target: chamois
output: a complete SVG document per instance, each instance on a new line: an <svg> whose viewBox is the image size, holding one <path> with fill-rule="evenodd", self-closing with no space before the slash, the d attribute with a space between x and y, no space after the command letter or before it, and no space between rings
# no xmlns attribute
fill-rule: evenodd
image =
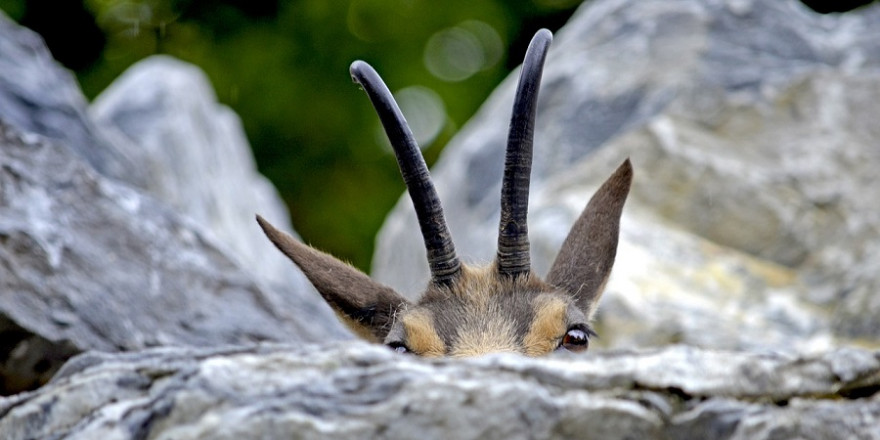
<svg viewBox="0 0 880 440"><path fill-rule="evenodd" d="M387 133L416 212L427 253L432 278L418 302L413 302L354 268L283 233L258 215L256 219L271 242L300 268L341 319L361 337L390 346L393 350L424 356L470 356L492 352L515 352L537 357L557 350L584 351L595 334L590 323L615 260L621 214L632 180L632 166L627 158L596 192L570 230L546 278L545 282L530 269L529 243L526 223L537 94L552 34L546 28L537 32L529 45L521 71L510 124L501 194L501 209L497 253L494 262L484 267L472 267L459 262L440 204L425 163L411 131L386 85L371 66L362 61L354 61L349 69L353 79L366 91Z"/></svg>

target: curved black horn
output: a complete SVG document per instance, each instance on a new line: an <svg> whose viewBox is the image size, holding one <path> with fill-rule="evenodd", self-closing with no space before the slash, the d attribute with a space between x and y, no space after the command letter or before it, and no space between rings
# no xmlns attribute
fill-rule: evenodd
<svg viewBox="0 0 880 440"><path fill-rule="evenodd" d="M515 98L509 130L501 197L501 216L499 228L497 259L498 270L502 275L513 276L528 273L530 269L530 254L527 221L530 176L532 161L533 135L537 98L544 62L553 35L548 29L541 29L534 36L529 46L523 63Z"/></svg>
<svg viewBox="0 0 880 440"><path fill-rule="evenodd" d="M391 93L376 71L366 62L358 60L351 64L350 71L353 80L362 86L368 95L379 117L395 153L402 176L414 206L424 241L433 282L442 285L449 285L459 276L461 268L442 210L440 201L432 182L426 165L409 127Z"/></svg>

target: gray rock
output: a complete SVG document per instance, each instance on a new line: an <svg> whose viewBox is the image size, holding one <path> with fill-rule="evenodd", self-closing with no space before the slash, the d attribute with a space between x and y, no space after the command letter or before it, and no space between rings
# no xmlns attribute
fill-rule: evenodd
<svg viewBox="0 0 880 440"><path fill-rule="evenodd" d="M806 358L748 353L711 351L678 345L662 349L531 359L510 354L466 360L428 360L395 354L382 347L355 342L345 344L207 349L161 348L126 354L86 354L73 359L50 384L37 391L0 399L0 431L5 439L54 438L87 439L194 438L316 438L424 438L491 439L548 438L661 439L880 438L880 352L844 349Z"/></svg>
<svg viewBox="0 0 880 440"><path fill-rule="evenodd" d="M271 288L265 294L273 296L273 303L310 320L325 323L309 334L322 338L344 338L348 334L302 273L269 242L255 222L255 214L259 213L286 230L292 231L286 207L271 183L258 172L240 120L232 110L218 103L207 77L196 67L169 57L156 55L132 66L95 99L89 112L99 127L125 140L111 145L122 156L142 155L144 160L138 165L146 171L147 178L143 189L205 228L224 251L242 267Z"/></svg>
<svg viewBox="0 0 880 440"><path fill-rule="evenodd" d="M707 347L815 352L852 340L876 346L880 330L880 212L874 207L880 196L877 114L880 108L880 4L845 15L820 16L796 1L661 1L599 0L586 3L557 35L547 60L538 111L530 216L533 264L540 273L546 271L571 224L599 184L628 155L637 173L623 219L617 264L600 311L601 344L612 347L657 345L681 342ZM517 72L502 84L473 119L449 145L432 171L459 253L468 261L489 261L494 254L504 145ZM388 218L378 238L373 270L375 278L411 295L427 281L427 268L410 202L404 196Z"/></svg>
<svg viewBox="0 0 880 440"><path fill-rule="evenodd" d="M90 113L72 75L54 62L38 36L0 16L0 119L5 120L0 158L0 363L0 394L7 394L44 384L64 360L84 350L132 350L155 345L213 345L260 341L309 341L351 337L309 284L263 237L253 218L257 211L282 224L289 224L284 207L271 185L257 173L238 119L229 109L217 103L204 76L188 65L159 57L138 65L105 93Z"/></svg>
<svg viewBox="0 0 880 440"><path fill-rule="evenodd" d="M0 362L7 377L3 377L3 392L14 392L39 383L73 353L89 349L108 351L137 349L159 345L209 346L260 341L312 341L323 335L321 323L296 318L296 312L274 302L246 271L242 270L193 224L154 200L129 187L103 177L64 148L33 134L22 134L6 125L0 125L0 328L3 340Z"/></svg>
<svg viewBox="0 0 880 440"><path fill-rule="evenodd" d="M39 35L13 22L0 10L0 119L25 132L36 133L56 141L73 151L102 174L127 182L135 186L142 185L146 177L142 169L136 166L141 155L124 155L110 147L112 137L101 131L87 115L87 103L73 75L54 60Z"/></svg>

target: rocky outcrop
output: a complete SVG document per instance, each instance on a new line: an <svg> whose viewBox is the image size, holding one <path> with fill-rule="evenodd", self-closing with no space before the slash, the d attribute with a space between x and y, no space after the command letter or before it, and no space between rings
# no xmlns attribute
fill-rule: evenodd
<svg viewBox="0 0 880 440"><path fill-rule="evenodd" d="M880 105L880 4L845 15L819 16L796 1L644 1L608 0L587 3L558 34L549 54L539 102L530 217L533 263L539 272L546 271L570 226L593 192L624 158L631 157L636 172L634 183L624 214L617 262L600 311L601 344L614 347L648 346L682 342L706 347L814 351L849 342L880 345L880 213L875 206L880 194L877 115ZM432 172L458 249L467 261L489 261L494 255L503 152L516 75L511 75L446 149ZM418 292L428 275L409 201L403 197L381 231L372 269L376 278L406 292Z"/></svg>
<svg viewBox="0 0 880 440"><path fill-rule="evenodd" d="M128 141L114 144L113 149L123 156L144 155L143 161L138 165L146 170L147 178L144 189L210 231L242 265L262 279L294 291L306 291L309 284L271 244L254 224L254 214L258 213L286 225L290 223L286 208L270 182L257 172L249 144L238 116L229 108L219 104L208 80L198 68L169 57L155 56L135 64L96 98L90 109L90 114L101 129L118 133Z"/></svg>
<svg viewBox="0 0 880 440"><path fill-rule="evenodd" d="M137 166L140 155L127 156L112 148L111 144L118 139L112 139L88 117L88 104L72 74L54 60L40 37L35 33L14 23L0 11L0 118L23 131L41 135L65 145L102 174L140 186L145 182L146 177L143 170Z"/></svg>
<svg viewBox="0 0 880 440"><path fill-rule="evenodd" d="M261 236L253 216L258 212L287 224L283 204L267 181L258 175L236 116L216 102L203 75L191 67L161 58L146 61L104 94L90 113L73 77L53 61L37 35L0 16L0 166L0 395L42 385L71 355L87 350L134 350L157 345L215 346L268 340L297 342L345 338L349 336L304 278Z"/></svg>
<svg viewBox="0 0 880 440"><path fill-rule="evenodd" d="M66 149L32 135L24 135L6 126L0 126L0 321L3 339L3 391L12 392L38 384L71 354L90 349L106 351L131 350L160 345L208 346L265 341L303 341L313 337L317 324L294 319L293 312L272 301L263 288L207 238L197 226L156 201L124 185L100 176Z"/></svg>
<svg viewBox="0 0 880 440"><path fill-rule="evenodd" d="M799 358L780 355L712 351L683 346L641 351L607 352L589 356L562 356L539 360L510 355L497 355L479 359L431 361L394 353L382 347L355 342L347 344L211 349L154 349L137 353L109 355L89 354L75 358L44 389L0 400L0 430L8 440L39 438L189 439L290 438L550 439L589 438L616 439L801 439L880 438L880 353L841 348L816 357Z"/></svg>
<svg viewBox="0 0 880 440"><path fill-rule="evenodd" d="M270 182L258 172L240 120L232 110L219 103L206 76L196 67L168 57L155 56L135 64L96 98L90 109L90 114L101 129L122 141L110 145L121 156L143 155L140 166L148 171L142 189L198 224L230 258L268 288L263 291L286 317L302 321L304 316L314 322L300 335L309 340L341 339L350 337L302 273L268 241L256 225L254 215L258 213L292 231L286 207Z"/></svg>

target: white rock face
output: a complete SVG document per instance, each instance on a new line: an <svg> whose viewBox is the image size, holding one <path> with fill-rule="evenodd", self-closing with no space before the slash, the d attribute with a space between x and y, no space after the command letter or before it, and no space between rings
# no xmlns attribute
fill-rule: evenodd
<svg viewBox="0 0 880 440"><path fill-rule="evenodd" d="M646 350L534 359L509 354L464 360L430 360L395 354L383 347L357 342L342 344L195 349L163 348L123 354L90 353L71 360L50 384L34 392L0 399L0 432L9 440L55 437L82 439L241 439L325 439L535 439L601 438L606 439L802 439L880 438L880 402L875 394L880 380L880 353L842 348L812 358L706 350L683 346Z"/></svg>
<svg viewBox="0 0 880 440"><path fill-rule="evenodd" d="M288 260L275 250L256 225L254 215L259 213L290 230L287 210L274 188L258 171L238 116L227 107L219 104L208 80L198 68L170 57L154 56L134 65L97 97L90 108L91 115L103 129L118 131L130 141L117 147L134 149L143 157L144 163L139 164L149 177L145 190L209 229L243 265L266 280L279 284L288 283L302 289L305 282Z"/></svg>
<svg viewBox="0 0 880 440"><path fill-rule="evenodd" d="M124 156L110 145L115 141L88 117L88 104L71 72L55 61L39 35L13 22L0 9L0 119L24 132L37 134L65 145L91 166L103 174L140 187L145 177L137 166L139 155L131 157Z"/></svg>
<svg viewBox="0 0 880 440"><path fill-rule="evenodd" d="M147 177L144 189L205 228L221 248L267 287L273 305L288 318L330 323L329 330L320 338L341 338L349 335L301 272L269 242L255 222L255 214L260 214L287 231L292 231L287 208L269 181L259 174L238 116L227 107L219 103L205 75L198 68L170 57L155 56L133 65L93 102L90 112L101 128L124 140L113 145L125 156L140 155Z"/></svg>
<svg viewBox="0 0 880 440"><path fill-rule="evenodd" d="M86 350L115 351L136 350L159 345L199 347L251 343L264 340L298 342L319 340L340 324L331 319L318 323L296 318L260 284L209 240L195 223L180 216L160 202L114 180L102 176L66 148L31 134L23 134L0 122L0 338L6 348L0 355L0 393L7 394L33 388L46 381L68 357Z"/></svg>
<svg viewBox="0 0 880 440"><path fill-rule="evenodd" d="M710 347L813 351L853 338L872 345L880 342L880 214L875 201L880 199L880 154L876 144L880 136L880 6L841 16L819 16L795 1L604 1L588 2L557 35L547 59L538 110L529 226L534 269L544 274L572 224L597 187L627 156L632 159L636 176L624 214L617 262L599 314L600 344L614 347L682 342ZM501 175L508 120L518 72L501 85L474 118L450 144L432 171L459 254L467 261L488 262L494 257ZM410 201L404 196L386 221L377 241L373 272L376 278L414 297L429 277Z"/></svg>
<svg viewBox="0 0 880 440"><path fill-rule="evenodd" d="M269 183L257 173L237 117L227 108L218 104L203 74L191 66L164 57L138 64L103 96L90 112L73 76L54 61L38 36L0 14L0 342L0 395L41 386L71 355L87 350L134 350L157 345L213 346L269 340L299 342L351 337L301 274L268 243L253 218L258 212L289 229L285 208Z"/></svg>

